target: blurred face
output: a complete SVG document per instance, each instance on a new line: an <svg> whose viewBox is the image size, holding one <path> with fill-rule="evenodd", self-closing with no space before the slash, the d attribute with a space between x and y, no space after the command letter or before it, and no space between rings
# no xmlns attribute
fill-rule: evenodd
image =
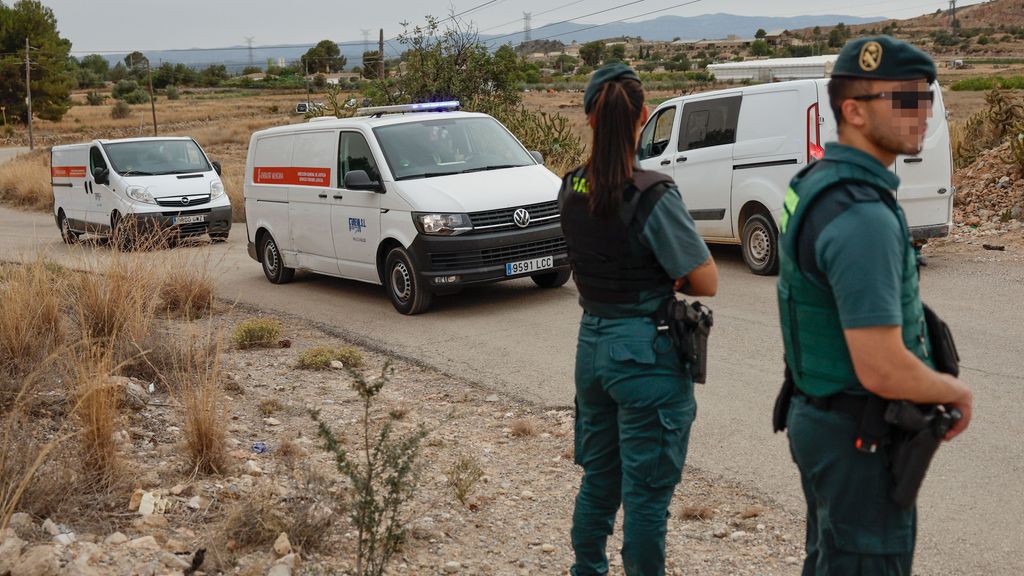
<svg viewBox="0 0 1024 576"><path fill-rule="evenodd" d="M922 79L908 81L872 82L872 91L867 94L858 95L854 97L863 113L865 137L878 148L891 154L902 155L918 155L922 150L928 122L933 112L933 94L928 83Z"/></svg>

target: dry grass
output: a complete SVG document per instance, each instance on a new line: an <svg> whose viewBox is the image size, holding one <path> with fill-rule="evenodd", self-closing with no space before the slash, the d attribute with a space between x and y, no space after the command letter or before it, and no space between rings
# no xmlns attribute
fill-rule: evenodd
<svg viewBox="0 0 1024 576"><path fill-rule="evenodd" d="M18 207L35 210L46 211L53 210L53 198L50 181L49 153L45 150L37 150L20 156L0 166L0 201Z"/></svg>
<svg viewBox="0 0 1024 576"><path fill-rule="evenodd" d="M462 456L452 465L447 474L448 485L452 490L454 496L461 504L466 505L469 496L477 482L484 476L484 472L477 459L469 456Z"/></svg>
<svg viewBox="0 0 1024 576"><path fill-rule="evenodd" d="M64 277L56 275L52 266L40 260L20 265L7 266L0 283L0 372L0 407L20 386L21 378L34 369L63 341L63 318L60 295Z"/></svg>
<svg viewBox="0 0 1024 576"><path fill-rule="evenodd" d="M204 265L188 262L183 262L165 269L162 281L159 290L160 307L173 315L186 319L194 319L203 317L210 312L215 294L215 283L209 269Z"/></svg>
<svg viewBox="0 0 1024 576"><path fill-rule="evenodd" d="M259 406L259 411L262 416L267 417L276 413L283 409L282 403L278 400L274 398L268 398L260 401Z"/></svg>
<svg viewBox="0 0 1024 576"><path fill-rule="evenodd" d="M227 419L226 401L219 385L220 375L220 347L215 338L210 334L205 340L210 343L200 349L213 349L212 363L210 357L201 354L186 358L177 370L181 399L183 426L190 466L201 474L218 474L227 471L226 435Z"/></svg>
<svg viewBox="0 0 1024 576"><path fill-rule="evenodd" d="M255 347L273 347L278 345L281 334L282 326L279 321L267 318L252 318L243 321L236 327L232 334L232 341L241 349L247 349Z"/></svg>
<svg viewBox="0 0 1024 576"><path fill-rule="evenodd" d="M113 253L100 268L99 273L87 273L78 275L72 287L75 314L82 339L89 342L103 342L114 352L114 362L119 363L135 355L140 349L139 344L149 332L155 314L156 300L153 296L156 292L157 276L141 255L126 255Z"/></svg>
<svg viewBox="0 0 1024 576"><path fill-rule="evenodd" d="M89 347L83 352L77 364L73 395L75 402L74 414L80 424L81 461L87 474L103 484L108 484L118 476L118 456L114 440L114 433L118 415L118 405L121 392L111 378L113 369L110 350L99 347Z"/></svg>
<svg viewBox="0 0 1024 576"><path fill-rule="evenodd" d="M531 437L536 435L536 427L532 421L525 419L517 419L511 423L511 435L518 438L525 437Z"/></svg>

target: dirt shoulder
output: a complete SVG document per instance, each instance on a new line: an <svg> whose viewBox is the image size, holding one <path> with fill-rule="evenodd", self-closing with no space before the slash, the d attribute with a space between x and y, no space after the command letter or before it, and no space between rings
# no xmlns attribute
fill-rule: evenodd
<svg viewBox="0 0 1024 576"><path fill-rule="evenodd" d="M351 489L320 446L308 409L319 409L349 450L355 449L361 405L346 370L299 370L297 357L310 346L347 344L307 324L286 318L283 333L289 348L224 351L222 358L228 418L229 470L218 476L198 477L186 469L180 412L175 397L159 390L145 397L117 432L122 456L135 475L134 489L123 493L124 511L106 529L70 518L49 519L20 517L12 525L21 541L21 561L37 545L68 574L176 574L187 568L200 548L207 550L199 573L267 574L275 562L276 521L294 528L289 538L295 554L274 574L353 574L355 534L346 512ZM419 460L419 486L408 509L406 542L388 571L392 574L565 574L573 559L568 532L580 471L572 462L573 413L567 410L544 410L407 362L398 361L372 417L376 422L390 420L400 435L423 425L428 431ZM689 467L672 506L668 538L668 574L793 574L802 555L803 521L764 498L746 492L738 486ZM461 504L449 482L458 460L475 463L483 473ZM251 314L235 310L209 320L215 329L228 331ZM621 521L609 545L613 574L620 573ZM387 358L364 349L366 375L379 374ZM140 514L138 500L155 500L162 513Z"/></svg>

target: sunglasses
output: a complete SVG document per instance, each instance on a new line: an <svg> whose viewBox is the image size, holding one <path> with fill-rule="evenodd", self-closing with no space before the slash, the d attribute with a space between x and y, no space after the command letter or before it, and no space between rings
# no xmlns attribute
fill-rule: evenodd
<svg viewBox="0 0 1024 576"><path fill-rule="evenodd" d="M867 101L879 99L886 99L891 100L894 109L911 110L915 110L922 107L925 102L928 107L932 107L934 100L934 93L931 91L893 91L891 92L881 92L873 94L858 95L850 98L860 101Z"/></svg>

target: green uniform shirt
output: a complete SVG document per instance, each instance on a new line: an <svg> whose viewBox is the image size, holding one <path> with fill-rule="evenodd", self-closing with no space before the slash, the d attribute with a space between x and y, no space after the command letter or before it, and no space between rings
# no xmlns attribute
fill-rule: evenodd
<svg viewBox="0 0 1024 576"><path fill-rule="evenodd" d="M654 253L658 261L670 278L674 279L685 276L710 258L710 253L704 241L698 233L677 189L671 186L654 207L647 220L641 235L641 242ZM670 281L663 289L642 292L638 302L633 304L613 304L587 301L581 295L580 304L589 314L609 318L617 318L652 315L663 300L672 294L672 285Z"/></svg>

